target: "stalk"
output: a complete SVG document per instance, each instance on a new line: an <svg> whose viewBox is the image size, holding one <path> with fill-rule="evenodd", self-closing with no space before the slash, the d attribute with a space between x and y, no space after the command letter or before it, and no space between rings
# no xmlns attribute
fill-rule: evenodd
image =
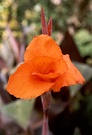
<svg viewBox="0 0 92 135"><path fill-rule="evenodd" d="M43 94L42 93L41 99L42 99L43 113L43 122L42 131L42 135L49 135L48 119L49 113L49 112L51 104L51 92L47 92Z"/></svg>

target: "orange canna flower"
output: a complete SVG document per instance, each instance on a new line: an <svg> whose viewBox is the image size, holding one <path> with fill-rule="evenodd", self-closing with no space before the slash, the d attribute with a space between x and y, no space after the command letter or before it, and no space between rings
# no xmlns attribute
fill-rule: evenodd
<svg viewBox="0 0 92 135"><path fill-rule="evenodd" d="M57 44L51 37L47 35L41 34L33 39L28 46L25 52L24 57L24 63L20 65L17 69L15 73L10 76L8 83L6 88L9 93L19 98L21 98L28 99L37 97L44 93L52 90L55 92L57 92L61 90L59 89L65 86L68 86L80 83L81 85L84 81L84 79L83 77L77 68L74 66L69 57L69 55L63 55L61 50Z"/></svg>

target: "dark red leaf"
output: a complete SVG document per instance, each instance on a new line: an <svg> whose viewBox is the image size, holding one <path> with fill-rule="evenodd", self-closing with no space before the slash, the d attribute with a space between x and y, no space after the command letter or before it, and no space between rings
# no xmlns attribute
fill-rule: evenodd
<svg viewBox="0 0 92 135"><path fill-rule="evenodd" d="M4 104L6 104L12 101L11 97L10 96L3 88L1 84L0 85L0 95Z"/></svg>
<svg viewBox="0 0 92 135"><path fill-rule="evenodd" d="M22 43L20 47L20 62L22 62L23 61L23 57L25 49L25 45Z"/></svg>
<svg viewBox="0 0 92 135"><path fill-rule="evenodd" d="M7 66L5 62L1 56L0 59L0 70L4 68L7 68Z"/></svg>
<svg viewBox="0 0 92 135"><path fill-rule="evenodd" d="M62 49L63 54L69 54L71 59L75 61L82 62L84 62L83 58L81 57L79 52L74 41L72 36L70 34L68 30L65 34L65 38L64 39L60 45L61 51Z"/></svg>
<svg viewBox="0 0 92 135"><path fill-rule="evenodd" d="M15 58L18 63L19 61L19 48L15 38L14 37L12 32L9 26L7 24L6 31L7 32L10 43L11 48L14 53Z"/></svg>
<svg viewBox="0 0 92 135"><path fill-rule="evenodd" d="M44 9L42 7L41 13L41 17L42 29L42 33L44 34L48 34L47 29L46 19L45 18Z"/></svg>
<svg viewBox="0 0 92 135"><path fill-rule="evenodd" d="M48 24L47 28L48 32L48 35L51 36L52 32L52 18L50 18Z"/></svg>

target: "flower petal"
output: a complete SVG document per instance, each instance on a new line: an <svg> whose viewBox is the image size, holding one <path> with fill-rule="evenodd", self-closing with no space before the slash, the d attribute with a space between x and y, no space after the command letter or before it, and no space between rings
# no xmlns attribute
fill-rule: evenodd
<svg viewBox="0 0 92 135"><path fill-rule="evenodd" d="M62 74L58 73L55 73L43 74L35 73L31 75L36 76L37 76L44 80L45 81L51 82L55 82L57 78Z"/></svg>
<svg viewBox="0 0 92 135"><path fill-rule="evenodd" d="M57 69L59 63L58 62L60 61L57 61L53 58L48 57L44 56L38 56L40 57L35 57L31 60L32 62L32 64L34 68L32 73L36 73L47 74L53 72L55 72Z"/></svg>
<svg viewBox="0 0 92 135"><path fill-rule="evenodd" d="M32 73L33 69L34 71L34 65L33 67L32 62L28 61L29 62L26 62L18 67L16 72L10 76L7 87L6 88L9 93L17 97L17 98L21 98L28 99L36 97L47 91L49 91L49 90L54 84L54 82L47 82L42 80L44 79L41 79L41 78L37 76L33 76Z"/></svg>
<svg viewBox="0 0 92 135"><path fill-rule="evenodd" d="M57 44L51 37L47 35L42 34L38 36L33 39L28 46L25 52L24 56L24 60L27 61L33 59L34 57L41 56L46 56L51 57L56 59L60 59L62 55L61 49L60 48Z"/></svg>
<svg viewBox="0 0 92 135"><path fill-rule="evenodd" d="M67 71L68 68L66 63L63 58L62 56L61 59L57 60L53 58L45 56L40 56L38 57L33 58L32 63L32 64L34 67L33 73L50 74L48 73L58 73L62 74Z"/></svg>
<svg viewBox="0 0 92 135"><path fill-rule="evenodd" d="M60 91L60 88L66 86L68 86L80 83L81 85L85 80L82 75L76 67L74 66L69 57L69 55L63 55L63 57L68 67L67 73L66 71L65 73L61 75L62 76L58 78L55 85L54 85L53 89L55 92Z"/></svg>

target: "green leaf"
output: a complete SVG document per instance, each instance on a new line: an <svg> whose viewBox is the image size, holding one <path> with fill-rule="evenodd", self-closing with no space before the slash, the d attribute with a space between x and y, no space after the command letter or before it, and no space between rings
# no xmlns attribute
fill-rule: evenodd
<svg viewBox="0 0 92 135"><path fill-rule="evenodd" d="M21 127L26 128L29 122L30 117L31 113L34 103L35 100L34 99L30 100L19 100L21 99L18 100L3 107L2 108L1 112L7 116L15 120Z"/></svg>
<svg viewBox="0 0 92 135"><path fill-rule="evenodd" d="M80 29L79 31L75 33L74 38L76 43L81 55L84 57L87 56L91 56L92 58L92 37L91 33L88 33L90 32L85 29Z"/></svg>

